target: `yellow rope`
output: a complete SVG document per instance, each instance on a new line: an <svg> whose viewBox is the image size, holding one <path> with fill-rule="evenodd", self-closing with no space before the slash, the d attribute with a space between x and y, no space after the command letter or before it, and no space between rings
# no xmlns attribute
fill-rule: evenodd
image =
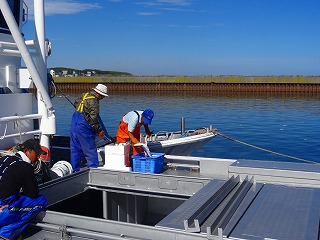
<svg viewBox="0 0 320 240"><path fill-rule="evenodd" d="M303 159L291 156L276 152L259 147L255 146L251 144L246 143L230 137L216 131L216 134L221 136L229 140L237 142L253 148L257 149L274 154L275 154L289 158L296 160L302 161L315 164L318 164L318 162Z"/></svg>

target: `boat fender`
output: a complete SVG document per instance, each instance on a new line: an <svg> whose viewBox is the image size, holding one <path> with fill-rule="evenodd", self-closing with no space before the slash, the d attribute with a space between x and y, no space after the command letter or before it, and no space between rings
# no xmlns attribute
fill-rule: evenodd
<svg viewBox="0 0 320 240"><path fill-rule="evenodd" d="M73 171L72 167L70 163L66 161L59 161L53 165L51 169L51 171L52 171L58 175L60 177L66 176L72 173Z"/></svg>

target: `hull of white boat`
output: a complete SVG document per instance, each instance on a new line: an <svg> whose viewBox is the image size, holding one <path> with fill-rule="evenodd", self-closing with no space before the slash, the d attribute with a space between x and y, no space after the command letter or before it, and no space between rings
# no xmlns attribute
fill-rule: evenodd
<svg viewBox="0 0 320 240"><path fill-rule="evenodd" d="M148 146L151 152L163 152L167 154L174 155L189 155L191 154L193 150L201 148L204 145L208 142L214 137L217 135L209 131L209 133L207 133L196 135L174 139L161 141L157 142L148 142Z"/></svg>

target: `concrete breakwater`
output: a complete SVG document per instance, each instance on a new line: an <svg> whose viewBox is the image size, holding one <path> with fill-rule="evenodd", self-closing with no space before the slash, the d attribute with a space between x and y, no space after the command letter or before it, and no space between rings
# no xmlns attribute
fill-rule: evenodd
<svg viewBox="0 0 320 240"><path fill-rule="evenodd" d="M264 77L260 76L256 77L250 76L182 76L169 76L149 77L145 76L139 77L119 77L95 76L93 77L54 77L54 81L58 88L63 91L73 91L71 92L85 91L93 87L98 83L102 83L106 84L110 92L137 91L189 91L212 92L290 92L313 93L320 93L320 76L268 76Z"/></svg>

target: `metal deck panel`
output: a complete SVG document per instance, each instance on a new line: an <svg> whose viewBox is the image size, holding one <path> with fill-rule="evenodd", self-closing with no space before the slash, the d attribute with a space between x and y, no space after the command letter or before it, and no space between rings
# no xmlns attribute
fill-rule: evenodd
<svg viewBox="0 0 320 240"><path fill-rule="evenodd" d="M89 176L89 170L84 170L86 171L81 171L64 177L55 179L39 186L39 192L46 197L49 204L50 205L64 200L80 193L84 191L87 187L88 180Z"/></svg>
<svg viewBox="0 0 320 240"><path fill-rule="evenodd" d="M104 169L90 169L89 186L94 186L110 188L117 188L133 190L140 191L145 191L157 193L170 194L176 194L186 196L191 196L198 191L204 187L211 179L207 178L203 178L184 176L174 176L163 174L151 174L134 172L130 172L112 171Z"/></svg>
<svg viewBox="0 0 320 240"><path fill-rule="evenodd" d="M243 176L249 175L254 176L257 181L278 184L309 187L320 187L320 164L291 163L287 162L284 163L276 162L258 161L246 160L240 160L230 165L229 170L229 176L236 174Z"/></svg>
<svg viewBox="0 0 320 240"><path fill-rule="evenodd" d="M221 179L225 180L228 179L228 167L237 160L231 159L212 158L200 157L194 157L188 156L188 160L185 159L187 158L183 156L169 155L165 155L165 158L166 162L170 162L170 164L177 165L181 164L181 165L190 163L196 165L200 166L200 172L199 177L204 176L202 177L208 176L215 179ZM167 171L163 174L173 174L175 175L176 173L172 171L171 172ZM191 174L186 171L185 172L184 170L184 174Z"/></svg>
<svg viewBox="0 0 320 240"><path fill-rule="evenodd" d="M303 240L318 239L320 202L318 201L320 196L320 189L312 188L300 188L266 184L253 202L250 207L231 233L230 237L245 239L250 239L254 240L259 239L272 239L291 240L296 239Z"/></svg>
<svg viewBox="0 0 320 240"><path fill-rule="evenodd" d="M157 224L156 226L159 227L174 229L179 229L183 230L185 229L184 224L184 220L186 220L191 217L194 213L199 207L200 206L204 205L208 198L220 189L226 181L218 180L213 180L210 182L198 192L193 196L191 197L176 209L170 214Z"/></svg>
<svg viewBox="0 0 320 240"><path fill-rule="evenodd" d="M272 161L252 160L244 160L240 159L230 165L232 166L243 167L257 168L268 169L278 169L296 171L307 172L311 172L320 173L320 164L301 163L291 162L276 162Z"/></svg>
<svg viewBox="0 0 320 240"><path fill-rule="evenodd" d="M38 234L25 238L30 240L39 239L50 239L110 239L114 240L125 239L132 239L140 240L144 239L161 240L165 239L168 240L208 240L205 234L189 233L179 230L158 228L150 226L115 221L88 217L62 213L47 211L42 223L31 224L27 233L30 231L32 232L38 229ZM55 238L48 238L48 236L55 236ZM213 240L219 240L218 236L217 238L213 238ZM64 232L64 238L60 235Z"/></svg>

